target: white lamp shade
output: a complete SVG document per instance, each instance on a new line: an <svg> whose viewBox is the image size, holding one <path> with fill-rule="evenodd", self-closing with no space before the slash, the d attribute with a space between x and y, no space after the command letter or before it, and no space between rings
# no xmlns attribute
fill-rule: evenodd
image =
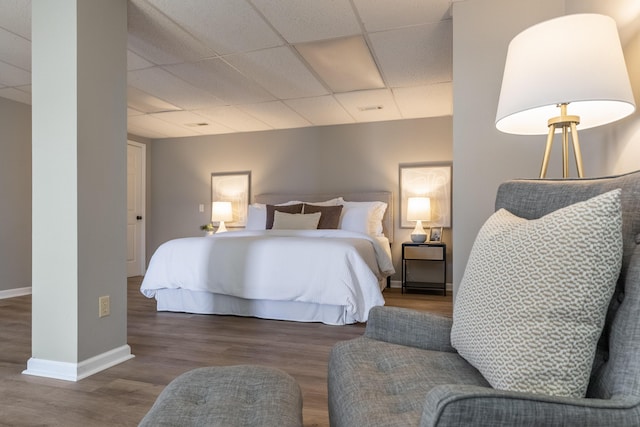
<svg viewBox="0 0 640 427"><path fill-rule="evenodd" d="M408 197L407 214L407 221L430 221L431 219L430 198L426 197Z"/></svg>
<svg viewBox="0 0 640 427"><path fill-rule="evenodd" d="M233 219L232 205L231 202L219 201L221 202L212 202L212 207L211 220L212 222L221 221L232 221Z"/></svg>
<svg viewBox="0 0 640 427"><path fill-rule="evenodd" d="M596 14L576 14L553 19L530 27L516 36L509 45L496 117L496 128L502 132L525 135L545 134L549 132L547 124L548 119L559 116L558 104L568 103L567 114L580 116L580 129L586 129L606 124L628 116L635 111L635 104L615 21L608 16Z"/></svg>

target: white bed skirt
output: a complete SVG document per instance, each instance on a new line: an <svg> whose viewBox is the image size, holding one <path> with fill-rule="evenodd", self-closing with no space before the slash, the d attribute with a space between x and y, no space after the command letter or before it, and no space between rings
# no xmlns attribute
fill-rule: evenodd
<svg viewBox="0 0 640 427"><path fill-rule="evenodd" d="M231 296L200 291L192 291L184 289L159 289L156 293L155 297L157 301L157 311L185 312L189 313L202 314L235 315L240 316L279 320L285 320L301 322L320 322L331 325L341 325L357 323L347 311L345 306L331 305L324 305L293 301L251 300Z"/></svg>

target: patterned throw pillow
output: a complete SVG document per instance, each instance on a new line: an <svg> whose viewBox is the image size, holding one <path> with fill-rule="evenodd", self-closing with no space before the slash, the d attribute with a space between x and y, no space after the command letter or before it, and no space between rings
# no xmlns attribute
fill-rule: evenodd
<svg viewBox="0 0 640 427"><path fill-rule="evenodd" d="M493 214L482 227L473 246L455 303L451 336L452 344L469 363L476 367L492 386L498 389L577 397L585 397L597 344L620 269L622 256L622 225L619 189L558 210L536 220L522 219L502 209Z"/></svg>

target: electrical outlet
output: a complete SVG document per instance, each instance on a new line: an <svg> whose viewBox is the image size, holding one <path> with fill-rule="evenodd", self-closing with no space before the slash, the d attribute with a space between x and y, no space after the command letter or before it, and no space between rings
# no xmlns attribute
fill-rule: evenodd
<svg viewBox="0 0 640 427"><path fill-rule="evenodd" d="M199 211L200 213L204 213L204 204L199 204Z"/></svg>
<svg viewBox="0 0 640 427"><path fill-rule="evenodd" d="M110 314L110 298L107 294L107 296L103 296L99 297L99 317L103 317L111 315Z"/></svg>

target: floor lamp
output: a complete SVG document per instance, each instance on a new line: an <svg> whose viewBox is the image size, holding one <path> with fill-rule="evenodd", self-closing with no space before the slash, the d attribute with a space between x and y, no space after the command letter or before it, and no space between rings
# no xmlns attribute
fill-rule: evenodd
<svg viewBox="0 0 640 427"><path fill-rule="evenodd" d="M632 114L635 110L635 104L615 21L608 16L596 14L578 14L565 16L537 24L518 34L509 45L496 117L496 129L506 133L524 135L547 134L547 141L540 172L540 179L546 175L555 133L562 133L563 178L569 177L569 137L571 137L578 176L583 177L583 167L577 128L586 129L610 123Z"/></svg>

